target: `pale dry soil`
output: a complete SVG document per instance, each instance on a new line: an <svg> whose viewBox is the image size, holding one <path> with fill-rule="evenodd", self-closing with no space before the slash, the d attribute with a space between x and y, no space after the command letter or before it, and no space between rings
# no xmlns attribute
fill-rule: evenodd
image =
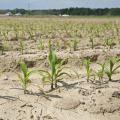
<svg viewBox="0 0 120 120"><path fill-rule="evenodd" d="M55 90L51 92L49 91L50 85L42 86L41 83L41 77L37 74L31 75L31 83L28 88L29 92L28 94L24 94L21 86L17 76L15 72L19 72L19 68L18 64L17 64L19 60L24 58L26 62L30 69L48 69L48 64L46 59L47 57L47 51L41 51L43 52L35 51L22 55L16 52L6 52L5 55L0 56L0 65L2 72L0 79L0 120L120 120L120 75L118 71L113 77L113 81L109 82L106 75L103 81L93 80L88 83L86 82L85 68L80 66L82 57L87 58L85 57L89 57L95 62L91 65L95 69L99 68L96 63L97 61L101 61L106 58L104 55L104 51L100 50L83 50L74 52L68 51L57 52L58 57L67 58L66 65L70 67L70 70L65 70L71 74L71 78L64 76L64 79L58 83L59 87ZM120 50L112 50L106 53L109 55L120 55ZM44 89L45 94L44 95L37 85ZM74 71L78 71L78 78Z"/></svg>

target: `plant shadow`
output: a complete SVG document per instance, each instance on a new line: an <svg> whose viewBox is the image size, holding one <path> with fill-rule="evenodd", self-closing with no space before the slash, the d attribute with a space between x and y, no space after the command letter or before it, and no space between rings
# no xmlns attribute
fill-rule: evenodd
<svg viewBox="0 0 120 120"><path fill-rule="evenodd" d="M59 87L64 87L68 90L71 89L75 88L73 89L78 89L79 87L75 85L81 84L80 83L84 81L72 83L70 84L66 82L62 81L60 81L58 82L62 84L63 85L58 87L61 88Z"/></svg>
<svg viewBox="0 0 120 120"><path fill-rule="evenodd" d="M14 101L16 101L18 98L10 96L0 96L0 99L4 99Z"/></svg>
<svg viewBox="0 0 120 120"><path fill-rule="evenodd" d="M116 82L120 83L120 79L116 80L112 80L109 82Z"/></svg>
<svg viewBox="0 0 120 120"><path fill-rule="evenodd" d="M50 91L45 91L47 92L42 91L35 93L37 92L27 91L26 95L31 95L36 96L40 97L38 96L44 97L49 100L52 100L49 98L62 98L62 97L58 95L50 94ZM24 89L20 88L12 88L10 89L15 89L24 91Z"/></svg>
<svg viewBox="0 0 120 120"><path fill-rule="evenodd" d="M41 92L37 93L26 93L29 95L34 95L39 97L40 96L45 98L50 101L51 101L51 98L63 98L61 96L57 95L50 94L46 93L41 93L43 92L39 93Z"/></svg>

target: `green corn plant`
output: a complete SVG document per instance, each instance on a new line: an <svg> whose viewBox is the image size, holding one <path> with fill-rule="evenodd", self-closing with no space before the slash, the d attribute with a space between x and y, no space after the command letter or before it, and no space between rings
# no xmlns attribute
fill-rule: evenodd
<svg viewBox="0 0 120 120"><path fill-rule="evenodd" d="M31 26L28 31L28 32L30 36L31 41L34 37L33 30L33 29Z"/></svg>
<svg viewBox="0 0 120 120"><path fill-rule="evenodd" d="M11 48L11 47L8 42L9 41L4 41L2 45L3 45L3 52L6 51L10 50Z"/></svg>
<svg viewBox="0 0 120 120"><path fill-rule="evenodd" d="M71 46L75 52L77 50L78 42L76 39L72 41L70 42L72 42L71 45Z"/></svg>
<svg viewBox="0 0 120 120"><path fill-rule="evenodd" d="M55 89L54 88L54 85L56 89L57 87L58 80L59 81L63 79L62 75L63 76L65 74L69 76L70 75L62 70L66 67L63 67L64 60L57 58L56 54L55 54L54 50L52 50L51 46L50 48L49 55L48 56L48 60L50 68L50 71L40 70L39 69L41 76L42 74L42 79L43 83L50 83L51 85L51 90Z"/></svg>
<svg viewBox="0 0 120 120"><path fill-rule="evenodd" d="M22 55L24 52L25 46L23 40L20 40L19 43L19 48Z"/></svg>
<svg viewBox="0 0 120 120"><path fill-rule="evenodd" d="M105 63L102 64L98 63L99 66L100 64L100 68L96 73L97 77L98 75L99 80L102 80L104 76L105 72Z"/></svg>
<svg viewBox="0 0 120 120"><path fill-rule="evenodd" d="M94 49L94 42L93 38L90 38L91 46L92 49Z"/></svg>
<svg viewBox="0 0 120 120"><path fill-rule="evenodd" d="M4 32L2 33L4 37L5 42L6 41L8 40L8 35L7 37L8 33L9 32Z"/></svg>
<svg viewBox="0 0 120 120"><path fill-rule="evenodd" d="M3 55L4 49L4 47L2 43L0 43L0 47L1 55Z"/></svg>
<svg viewBox="0 0 120 120"><path fill-rule="evenodd" d="M67 49L68 43L66 40L63 40L63 49Z"/></svg>
<svg viewBox="0 0 120 120"><path fill-rule="evenodd" d="M14 32L16 37L15 37L17 41L18 39L18 32L19 34L18 29L17 27L14 27Z"/></svg>
<svg viewBox="0 0 120 120"><path fill-rule="evenodd" d="M21 83L21 85L24 90L24 94L26 94L28 92L27 89L28 85L30 82L30 75L34 73L36 71L29 71L26 64L24 63L26 62L20 62L20 69L22 73L22 74L17 73L19 79Z"/></svg>
<svg viewBox="0 0 120 120"><path fill-rule="evenodd" d="M48 42L48 50L50 51L52 47L52 43L50 39Z"/></svg>
<svg viewBox="0 0 120 120"><path fill-rule="evenodd" d="M113 40L111 39L105 39L105 45L109 47L110 50L112 48Z"/></svg>
<svg viewBox="0 0 120 120"><path fill-rule="evenodd" d="M44 50L45 47L43 41L41 40L39 40L39 44L38 47L40 50Z"/></svg>
<svg viewBox="0 0 120 120"><path fill-rule="evenodd" d="M112 77L116 70L118 70L120 68L119 61L120 63L120 58L118 57L113 57L109 59L106 64L105 71L105 72L108 77L110 82L112 79Z"/></svg>
<svg viewBox="0 0 120 120"><path fill-rule="evenodd" d="M88 83L92 72L91 66L90 68L91 63L90 59L85 59L84 62L84 66L85 64L87 78L87 81Z"/></svg>
<svg viewBox="0 0 120 120"><path fill-rule="evenodd" d="M57 40L56 43L56 48L59 50L61 46L60 43L61 45L60 40Z"/></svg>

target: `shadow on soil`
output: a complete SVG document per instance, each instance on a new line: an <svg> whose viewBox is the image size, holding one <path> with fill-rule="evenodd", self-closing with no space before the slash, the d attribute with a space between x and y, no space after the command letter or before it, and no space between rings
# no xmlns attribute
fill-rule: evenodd
<svg viewBox="0 0 120 120"><path fill-rule="evenodd" d="M0 99L4 99L14 101L16 101L18 98L10 96L0 96Z"/></svg>

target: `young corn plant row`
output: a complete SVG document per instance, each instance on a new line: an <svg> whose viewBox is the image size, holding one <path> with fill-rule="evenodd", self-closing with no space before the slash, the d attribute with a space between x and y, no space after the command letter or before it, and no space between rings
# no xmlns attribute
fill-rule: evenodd
<svg viewBox="0 0 120 120"><path fill-rule="evenodd" d="M118 43L120 43L119 34L119 24L113 21L108 23L99 21L100 24L89 22L87 23L82 21L81 24L79 21L69 20L64 21L57 20L49 21L49 19L26 19L22 18L24 19L0 19L0 36L2 36L2 40L5 41L3 40L7 41L8 40L8 36L11 32L15 35L15 39L17 40L21 39L26 40L38 40L43 41L43 39L47 39L56 38L56 36L60 38L62 36L63 40L64 38L65 40L57 44L58 48L59 47L63 44L64 41L64 48L66 49L69 47L75 51L76 51L79 46L78 41L79 40L82 38L90 39L89 44L92 49L95 48L95 39L98 39L98 43L100 39L100 43L101 42L103 46L108 47L106 48L111 49L113 45L114 41ZM43 42L39 42L38 49L44 49L44 45ZM65 39L70 38L74 39L73 41L69 41L66 43L67 40ZM30 37L27 38L26 35Z"/></svg>
<svg viewBox="0 0 120 120"><path fill-rule="evenodd" d="M107 76L109 81L112 81L112 77L115 73L118 69L119 71L120 65L120 58L118 57L113 57L109 58L109 59L102 63L98 63L98 64L100 67L101 68L97 71L93 70L91 66L92 61L91 63L90 59L85 59L84 61L84 65L86 70L87 82L91 81L90 80L90 78L92 75L96 75L99 79L99 80L103 80L103 77L106 75ZM93 74L94 73L96 74Z"/></svg>
<svg viewBox="0 0 120 120"><path fill-rule="evenodd" d="M63 67L64 60L60 59L56 56L55 52L50 46L50 49L48 57L48 61L50 69L51 70L37 70L29 71L24 61L20 62L20 66L21 74L17 73L18 76L20 80L22 88L24 89L24 92L25 94L28 93L27 88L31 81L30 82L30 77L33 73L37 73L41 75L42 79L42 82L45 86L45 84L49 83L51 87L51 90L53 90L57 88L58 86L58 82L63 79L63 75L66 75L70 77L70 75L66 72L64 72L65 67ZM91 77L93 74L93 72L95 73L94 75L96 75L99 79L99 81L102 81L105 75L107 76L109 81L112 81L112 77L115 73L120 67L120 58L118 57L111 57L113 58L108 58L110 59L101 64L98 63L99 67L100 66L99 70L95 71L93 70L91 66L92 62L91 63L90 59L85 59L84 61L84 65L86 70L87 82L90 82Z"/></svg>
<svg viewBox="0 0 120 120"><path fill-rule="evenodd" d="M52 50L51 46L50 49L49 54L48 56L48 60L50 69L49 71L43 70L39 70L29 71L26 64L24 64L26 63L22 61L21 63L20 61L20 66L21 74L17 73L17 74L19 78L23 89L24 89L24 92L26 95L27 91L27 87L30 82L30 78L31 74L35 73L39 73L42 77L42 80L43 84L49 83L51 86L51 90L56 89L58 86L58 82L64 78L61 76L66 75L71 76L68 73L64 72L65 67L63 67L64 60L57 58L57 57L54 50Z"/></svg>

